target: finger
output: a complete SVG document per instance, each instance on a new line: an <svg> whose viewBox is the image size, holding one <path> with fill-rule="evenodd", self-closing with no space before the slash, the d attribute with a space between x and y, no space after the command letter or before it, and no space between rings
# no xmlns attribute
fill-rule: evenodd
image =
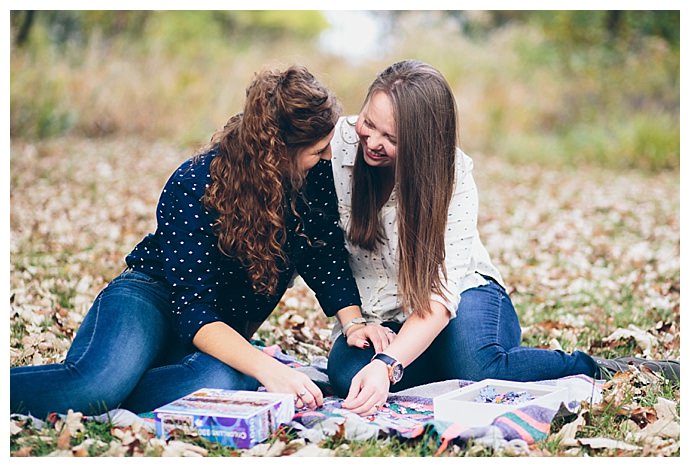
<svg viewBox="0 0 690 467"><path fill-rule="evenodd" d="M296 409L300 409L304 407L304 404L298 395L294 396L294 401L295 407Z"/></svg>
<svg viewBox="0 0 690 467"><path fill-rule="evenodd" d="M313 410L317 408L320 404L317 395L313 394L310 389L305 389L298 393L298 397L305 406ZM315 392L320 393L320 389L319 391L317 387Z"/></svg>
<svg viewBox="0 0 690 467"><path fill-rule="evenodd" d="M350 387L347 395L345 399L345 403L346 402L355 398L360 391L361 389L361 379L358 374L352 379Z"/></svg>
<svg viewBox="0 0 690 467"><path fill-rule="evenodd" d="M362 332L358 329L352 332L351 332L346 341L349 346L357 347L363 349L369 347L369 342L367 339L367 331ZM362 328L363 331L367 328Z"/></svg>
<svg viewBox="0 0 690 467"><path fill-rule="evenodd" d="M314 381L309 380L308 384L307 382L307 387L309 391L313 397L315 401L315 405L320 408L323 404L323 394L319 387L314 383L312 382Z"/></svg>
<svg viewBox="0 0 690 467"><path fill-rule="evenodd" d="M385 338L385 333L377 332L378 333L373 333L369 337L369 338L373 345L375 353L379 353L383 351L384 347L385 347L383 339Z"/></svg>
<svg viewBox="0 0 690 467"><path fill-rule="evenodd" d="M371 399L374 391L372 389L364 387L353 397L345 400L342 405L345 409L360 408L364 404Z"/></svg>
<svg viewBox="0 0 690 467"><path fill-rule="evenodd" d="M307 407L311 409L315 408L316 404L314 398L308 390L303 389L297 393L296 398L296 406Z"/></svg>
<svg viewBox="0 0 690 467"><path fill-rule="evenodd" d="M397 335L392 329L386 328L386 337L387 343L386 347L392 343L395 339L397 336Z"/></svg>
<svg viewBox="0 0 690 467"><path fill-rule="evenodd" d="M349 337L347 341L349 346L356 347L362 349L367 349L370 345L366 335L358 334L357 335Z"/></svg>
<svg viewBox="0 0 690 467"><path fill-rule="evenodd" d="M299 398L305 406L312 410L316 408L317 405L314 397L308 392L303 395L300 395Z"/></svg>
<svg viewBox="0 0 690 467"><path fill-rule="evenodd" d="M372 393L370 397L357 406L349 410L359 415L365 416L373 414L377 412L381 405L379 402L379 398L376 394Z"/></svg>
<svg viewBox="0 0 690 467"><path fill-rule="evenodd" d="M384 405L385 404L380 402L375 404L372 407L365 415L374 415L380 412Z"/></svg>

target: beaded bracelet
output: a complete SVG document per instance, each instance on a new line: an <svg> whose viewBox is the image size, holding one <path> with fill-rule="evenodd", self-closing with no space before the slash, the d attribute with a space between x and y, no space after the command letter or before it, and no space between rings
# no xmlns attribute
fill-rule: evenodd
<svg viewBox="0 0 690 467"><path fill-rule="evenodd" d="M367 320L365 318L361 317L357 317L349 321L344 325L343 324L341 332L344 337L347 338L347 336L346 332L353 326L358 324L362 324L366 325L367 324Z"/></svg>

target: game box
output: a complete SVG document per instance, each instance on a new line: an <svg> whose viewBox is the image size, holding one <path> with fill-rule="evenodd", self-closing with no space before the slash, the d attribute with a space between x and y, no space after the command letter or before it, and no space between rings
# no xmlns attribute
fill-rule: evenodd
<svg viewBox="0 0 690 467"><path fill-rule="evenodd" d="M282 424L289 424L295 413L293 396L289 394L204 388L154 410L157 437L168 438L173 430L178 429L185 433L196 434L211 441L235 448L249 448L267 439Z"/></svg>

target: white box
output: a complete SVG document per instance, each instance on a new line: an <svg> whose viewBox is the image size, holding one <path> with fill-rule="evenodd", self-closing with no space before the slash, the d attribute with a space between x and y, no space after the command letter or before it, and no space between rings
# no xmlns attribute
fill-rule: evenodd
<svg viewBox="0 0 690 467"><path fill-rule="evenodd" d="M568 394L568 389L564 387L553 386L534 383L527 383L490 379L486 379L434 398L434 418L458 423L467 427L484 426L491 424L494 419L503 414L530 405L537 405L557 411L562 402L567 404ZM533 395L534 399L515 404L478 402L475 401L481 390L488 386L493 386L498 393L506 393L510 391L526 391Z"/></svg>

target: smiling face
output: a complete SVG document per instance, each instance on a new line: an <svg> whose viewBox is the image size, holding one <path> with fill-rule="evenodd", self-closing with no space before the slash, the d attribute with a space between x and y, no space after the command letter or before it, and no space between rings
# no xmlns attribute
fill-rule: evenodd
<svg viewBox="0 0 690 467"><path fill-rule="evenodd" d="M378 91L373 94L360 113L355 129L360 139L365 161L370 167L394 167L397 154L397 134L394 110L391 98L386 93Z"/></svg>
<svg viewBox="0 0 690 467"><path fill-rule="evenodd" d="M297 156L297 163L298 169L304 173L306 173L318 163L321 159L330 160L332 154L331 149L331 140L334 134L334 129L328 135L312 145L298 151Z"/></svg>

